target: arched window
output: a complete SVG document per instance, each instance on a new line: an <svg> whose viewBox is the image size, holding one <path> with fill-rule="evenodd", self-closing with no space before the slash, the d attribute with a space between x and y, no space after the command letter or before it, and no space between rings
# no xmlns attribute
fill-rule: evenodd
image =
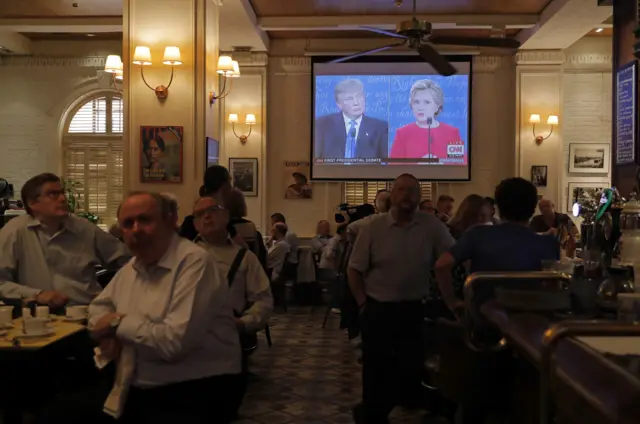
<svg viewBox="0 0 640 424"><path fill-rule="evenodd" d="M123 197L123 100L116 93L101 93L79 105L68 115L70 119L65 123L62 143L63 153L63 174L66 180L73 184L78 196L77 212L86 212L95 213L100 219L100 227L105 228L116 222L117 209Z"/></svg>

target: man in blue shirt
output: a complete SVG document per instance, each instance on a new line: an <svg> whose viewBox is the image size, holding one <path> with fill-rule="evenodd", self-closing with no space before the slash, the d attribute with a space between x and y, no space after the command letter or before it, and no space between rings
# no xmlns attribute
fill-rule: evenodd
<svg viewBox="0 0 640 424"><path fill-rule="evenodd" d="M456 297L453 286L452 271L454 265L470 261L469 272L492 271L540 271L543 260L558 260L560 255L558 242L551 236L537 234L529 228L529 222L535 211L537 203L537 190L530 182L520 178L510 178L502 181L496 188L495 197L499 212L502 219L500 226L476 226L464 233L457 243L439 258L436 264L436 279L445 302L455 315L459 315L464 306L463 301Z"/></svg>

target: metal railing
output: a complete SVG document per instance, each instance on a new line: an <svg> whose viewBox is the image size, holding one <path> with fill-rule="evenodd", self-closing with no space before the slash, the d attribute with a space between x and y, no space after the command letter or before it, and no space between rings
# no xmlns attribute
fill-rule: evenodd
<svg viewBox="0 0 640 424"><path fill-rule="evenodd" d="M628 324L615 322L589 320L591 321L568 321L556 324L546 330L543 337L541 347L540 403L540 424L550 424L554 421L551 412L551 382L555 371L553 368L554 354L560 341L568 337L577 337L586 336L601 337L605 336L614 337L629 337L640 336L640 322Z"/></svg>
<svg viewBox="0 0 640 424"><path fill-rule="evenodd" d="M524 281L535 282L540 282L541 287L545 283L551 281L559 281L568 285L572 278L570 274L563 273L552 271L533 271L531 272L482 272L474 273L467 277L464 286L465 312L465 327L466 331L465 342L469 348L477 352L484 353L492 353L499 352L507 348L507 340L503 337L495 345L479 347L475 345L473 339L473 334L475 326L475 321L474 316L478 316L480 313L475 306L475 293L479 284L498 283L502 286L511 285L518 288L518 284Z"/></svg>

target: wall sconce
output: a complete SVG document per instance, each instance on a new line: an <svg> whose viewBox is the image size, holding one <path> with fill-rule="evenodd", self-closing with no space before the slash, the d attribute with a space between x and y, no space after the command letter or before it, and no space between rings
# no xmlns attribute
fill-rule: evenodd
<svg viewBox="0 0 640 424"><path fill-rule="evenodd" d="M536 144L540 145L543 141L549 138L552 134L555 126L557 126L559 122L558 116L554 115L549 115L547 121L547 125L551 125L551 129L548 135L544 137L540 135L536 135L535 130L535 125L541 123L541 118L539 114L531 114L529 119L529 123L533 125L533 129L532 129Z"/></svg>
<svg viewBox="0 0 640 424"><path fill-rule="evenodd" d="M112 76L110 84L118 93L122 94L122 90L118 88L117 83L119 82L121 83L123 79L123 64L119 55L109 55L106 60L105 65L104 71L108 73Z"/></svg>
<svg viewBox="0 0 640 424"><path fill-rule="evenodd" d="M231 92L232 86L232 78L236 78L240 77L240 71L238 62L234 60L229 56L223 56L218 57L217 73L223 77L222 87L219 94L217 94L212 90L209 95L210 108L214 105L216 100L224 98ZM231 79L227 88L227 80L231 78Z"/></svg>
<svg viewBox="0 0 640 424"><path fill-rule="evenodd" d="M238 135L235 130L235 124L239 122L238 114L234 113L230 113L228 118L228 122L232 124L232 129L235 136L239 139L242 144L246 144L248 139L251 134L252 126L256 124L256 118L254 114L246 114L245 119L245 124L249 126L249 130L248 134L244 135Z"/></svg>
<svg viewBox="0 0 640 424"><path fill-rule="evenodd" d="M163 64L171 66L171 75L167 86L161 85L154 88L147 83L144 74L144 67L152 65L151 55L149 47L143 46L137 46L134 53L133 64L140 66L141 76L146 86L155 92L156 95L159 100L165 100L168 96L168 90L173 81L174 73L174 67L182 64L179 47L171 46L166 47L164 53Z"/></svg>

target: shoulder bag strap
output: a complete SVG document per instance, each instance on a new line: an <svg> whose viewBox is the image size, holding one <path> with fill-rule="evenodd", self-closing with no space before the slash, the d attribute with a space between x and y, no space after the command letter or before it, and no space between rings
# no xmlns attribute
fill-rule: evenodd
<svg viewBox="0 0 640 424"><path fill-rule="evenodd" d="M231 266L227 275L228 285L230 288L232 285L236 274L246 254L247 250L246 248L241 248L238 252Z"/></svg>

